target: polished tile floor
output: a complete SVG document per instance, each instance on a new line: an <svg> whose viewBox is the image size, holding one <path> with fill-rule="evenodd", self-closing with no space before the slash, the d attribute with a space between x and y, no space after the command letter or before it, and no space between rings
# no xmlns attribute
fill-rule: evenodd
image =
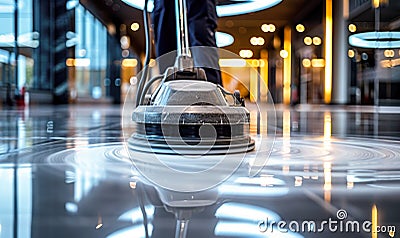
<svg viewBox="0 0 400 238"><path fill-rule="evenodd" d="M222 161L230 167L235 160L241 162L231 171L224 168L214 171L192 172L217 157L188 161L188 158L166 157L164 162L177 169L190 169L190 175L174 176L140 155L132 155L126 148L121 122L121 106L33 106L29 108L1 108L0 116L0 237L214 237L400 237L396 230L400 228L400 108L391 107L319 106L276 107L276 113L267 110L268 120L261 120L261 135L256 135L255 112L252 105L248 106L252 114L251 130L256 141L257 150L242 156L239 160L234 156L224 156ZM249 176L249 171L258 167L259 158L268 159L266 164L256 176ZM205 181L215 185L199 191L192 187ZM164 189L170 185L180 187L176 190ZM166 186L158 186L157 179Z"/></svg>

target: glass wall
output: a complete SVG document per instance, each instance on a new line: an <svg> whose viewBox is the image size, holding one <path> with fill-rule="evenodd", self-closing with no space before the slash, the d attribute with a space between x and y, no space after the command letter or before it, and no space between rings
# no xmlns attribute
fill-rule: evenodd
<svg viewBox="0 0 400 238"><path fill-rule="evenodd" d="M19 49L18 64L18 82L15 82L15 65L16 67L15 58L15 30L14 26L15 6L15 0L0 0L0 20L1 24L0 31L0 86L5 86L8 84L17 85L18 89L31 84L33 80L33 66L32 49L37 48L39 43L37 40L38 34L37 32L33 32L33 24L32 13L33 9L32 4L32 0L18 0L18 10L17 14L18 18L18 35L17 40Z"/></svg>
<svg viewBox="0 0 400 238"><path fill-rule="evenodd" d="M91 98L98 99L106 96L106 88L108 84L108 80L106 80L107 58L107 30L105 26L80 4L75 9L75 32L71 31L67 32L67 46L74 46L74 50L67 60L67 65L69 69L70 98L73 100L81 98Z"/></svg>
<svg viewBox="0 0 400 238"><path fill-rule="evenodd" d="M55 1L35 0L0 0L0 90L1 94L0 102L5 101L15 104L23 93L27 90L31 93L31 100L38 99L38 102L59 103L77 102L87 100L100 100L112 98L114 102L120 102L120 71L115 69L115 61L121 63L121 47L119 43L119 32L109 33L107 26L86 9L76 0L59 0ZM15 47L15 27L18 31L18 47ZM16 25L15 16L19 17Z"/></svg>

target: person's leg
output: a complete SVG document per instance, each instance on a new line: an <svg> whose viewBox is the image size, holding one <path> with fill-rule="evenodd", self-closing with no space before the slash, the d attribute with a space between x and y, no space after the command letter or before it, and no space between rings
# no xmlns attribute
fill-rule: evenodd
<svg viewBox="0 0 400 238"><path fill-rule="evenodd" d="M215 32L217 25L216 4L215 0L187 0L189 33L189 42L190 46L201 46L216 47ZM154 0L154 8L152 16L152 22L154 26L154 32L156 51L156 55L157 57L176 50L177 44L175 14L175 7L174 0ZM208 81L219 84L222 84L218 61L219 57L217 48L211 48L206 50L194 49L192 52L195 63L196 66L203 67L206 73ZM163 67L159 70L164 71L167 67Z"/></svg>
<svg viewBox="0 0 400 238"><path fill-rule="evenodd" d="M154 0L154 8L152 16L152 22L154 26L154 36L156 44L155 43L156 52L156 56L158 57L165 54L170 52L176 50L177 45L176 38L175 11L174 4L174 0Z"/></svg>
<svg viewBox="0 0 400 238"><path fill-rule="evenodd" d="M192 52L196 67L197 66L203 67L206 72L208 82L209 81L218 84L222 84L221 75L219 68L219 62L218 64L219 56L215 36L217 25L216 0L187 0L188 15L189 37L190 46L194 47L197 46L213 47L205 49L193 48Z"/></svg>

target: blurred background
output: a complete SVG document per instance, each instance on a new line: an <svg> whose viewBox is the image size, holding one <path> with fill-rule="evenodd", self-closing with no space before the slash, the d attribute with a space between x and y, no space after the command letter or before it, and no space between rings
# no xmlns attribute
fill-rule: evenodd
<svg viewBox="0 0 400 238"><path fill-rule="evenodd" d="M220 47L239 55L240 59L220 58L220 65L223 72L224 86L230 90L238 88L251 100L257 100L257 76L250 68L256 68L270 92L275 103L286 104L400 105L400 71L400 0L254 0L250 1L219 0L217 11L219 15L217 41ZM3 104L16 105L39 104L97 103L118 104L123 101L130 84L143 66L145 46L142 11L145 0L0 0L0 99ZM266 90L261 90L260 100L266 100ZM157 67L152 64L152 74L157 74ZM152 0L148 10L152 11ZM232 79L229 75L235 75L237 79Z"/></svg>

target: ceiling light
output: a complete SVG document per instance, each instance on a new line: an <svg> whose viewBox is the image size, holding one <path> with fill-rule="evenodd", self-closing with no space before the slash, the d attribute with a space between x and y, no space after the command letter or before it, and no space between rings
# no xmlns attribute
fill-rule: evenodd
<svg viewBox="0 0 400 238"><path fill-rule="evenodd" d="M250 43L253 45L257 45L257 37L253 37L250 39Z"/></svg>
<svg viewBox="0 0 400 238"><path fill-rule="evenodd" d="M251 1L231 1L233 3L220 5L216 7L216 12L219 17L232 16L244 14L264 10L270 8L282 2L282 0L253 0ZM121 0L131 6L143 10L144 8L144 0ZM154 8L154 4L153 0L149 0L148 7L147 11L152 12Z"/></svg>
<svg viewBox="0 0 400 238"><path fill-rule="evenodd" d="M325 60L323 59L312 59L311 62L312 67L317 68L321 68L325 67Z"/></svg>
<svg viewBox="0 0 400 238"><path fill-rule="evenodd" d="M284 50L281 50L280 52L280 56L285 59L288 57L288 51Z"/></svg>
<svg viewBox="0 0 400 238"><path fill-rule="evenodd" d="M299 32L304 32L305 30L305 29L304 25L300 24L299 24L297 25L296 26L296 30Z"/></svg>
<svg viewBox="0 0 400 238"><path fill-rule="evenodd" d="M268 8L270 8L282 2L282 0L254 0L250 1L239 1L236 3L221 5L216 7L217 14L219 17L239 15L254 12L264 10Z"/></svg>
<svg viewBox="0 0 400 238"><path fill-rule="evenodd" d="M250 42L252 45L257 46L255 45L260 45L260 46L265 44L265 41L263 37L251 37Z"/></svg>
<svg viewBox="0 0 400 238"><path fill-rule="evenodd" d="M68 58L66 61L66 65L70 67L74 66L79 67L86 67L90 66L90 59L88 58L75 58L77 59L72 58Z"/></svg>
<svg viewBox="0 0 400 238"><path fill-rule="evenodd" d="M137 31L140 27L139 23L135 22L131 24L131 27L132 31Z"/></svg>
<svg viewBox="0 0 400 238"><path fill-rule="evenodd" d="M302 65L307 68L311 67L311 60L306 58L302 60Z"/></svg>
<svg viewBox="0 0 400 238"><path fill-rule="evenodd" d="M223 32L216 32L216 35L215 33L217 47L225 47L230 45L234 43L234 37L231 35L227 33Z"/></svg>
<svg viewBox="0 0 400 238"><path fill-rule="evenodd" d="M372 6L375 8L379 8L380 2L380 0L372 0Z"/></svg>
<svg viewBox="0 0 400 238"><path fill-rule="evenodd" d="M260 61L255 59L253 60L251 60L251 66L256 67L260 67Z"/></svg>
<svg viewBox="0 0 400 238"><path fill-rule="evenodd" d="M136 67L138 63L139 62L135 59L123 59L122 62L122 66L125 67Z"/></svg>
<svg viewBox="0 0 400 238"><path fill-rule="evenodd" d="M261 29L263 32L275 32L276 28L274 24L262 24Z"/></svg>
<svg viewBox="0 0 400 238"><path fill-rule="evenodd" d="M311 37L308 36L304 38L304 43L307 45L311 45L312 43L313 42Z"/></svg>
<svg viewBox="0 0 400 238"><path fill-rule="evenodd" d="M314 45L318 45L316 46L321 45L322 41L320 37L313 37L312 41Z"/></svg>
<svg viewBox="0 0 400 238"><path fill-rule="evenodd" d="M394 50L385 50L384 52L384 56L388 58L393 58L395 54Z"/></svg>
<svg viewBox="0 0 400 238"><path fill-rule="evenodd" d="M253 55L253 51L246 49L242 49L244 50L240 50L239 55L243 58L251 58Z"/></svg>
<svg viewBox="0 0 400 238"><path fill-rule="evenodd" d="M349 31L353 33L356 32L357 28L355 24L349 24L348 29Z"/></svg>
<svg viewBox="0 0 400 238"><path fill-rule="evenodd" d="M396 48L400 48L400 32L366 32L362 33L359 33L349 36L349 44L356 47L367 48L389 49Z"/></svg>
<svg viewBox="0 0 400 238"><path fill-rule="evenodd" d="M354 50L350 49L348 51L348 57L350 58L354 58L355 54Z"/></svg>
<svg viewBox="0 0 400 238"><path fill-rule="evenodd" d="M220 59L219 62L220 67L245 67L246 65L246 61L243 59Z"/></svg>

